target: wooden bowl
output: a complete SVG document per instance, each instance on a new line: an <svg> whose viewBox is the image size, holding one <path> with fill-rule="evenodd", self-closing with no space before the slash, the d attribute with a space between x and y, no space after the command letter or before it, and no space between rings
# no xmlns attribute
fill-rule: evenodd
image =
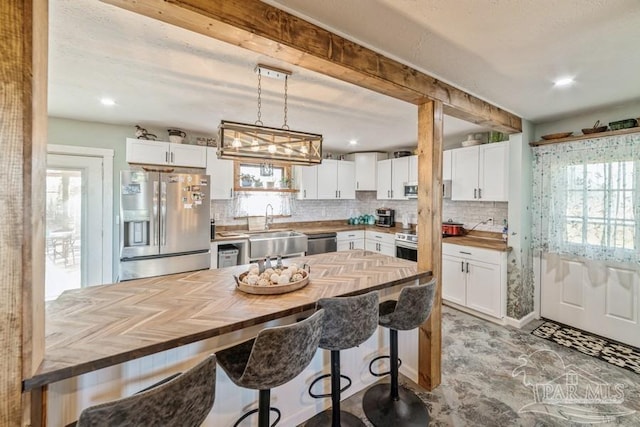
<svg viewBox="0 0 640 427"><path fill-rule="evenodd" d="M546 135L541 136L542 139L547 140L551 140L565 138L570 136L574 133L572 132L560 132L562 133L557 133Z"/></svg>
<svg viewBox="0 0 640 427"><path fill-rule="evenodd" d="M285 284L280 284L264 286L250 285L241 281L249 273L248 271L243 273L238 277L234 276L237 285L237 289L246 293L260 295L271 295L282 294L295 291L304 287L309 283L309 273L307 270L303 270L301 274L303 275L303 279Z"/></svg>
<svg viewBox="0 0 640 427"><path fill-rule="evenodd" d="M582 133L584 134L588 134L599 133L606 131L608 128L608 126L599 126L601 127L591 128L586 128L582 129Z"/></svg>

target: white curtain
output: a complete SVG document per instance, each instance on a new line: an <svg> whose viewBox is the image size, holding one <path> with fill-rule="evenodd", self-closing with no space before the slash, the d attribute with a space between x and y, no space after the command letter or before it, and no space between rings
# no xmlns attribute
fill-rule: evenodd
<svg viewBox="0 0 640 427"><path fill-rule="evenodd" d="M290 216L292 211L292 193L284 192L275 192L244 191L236 193L234 200L234 217L259 216L265 215L267 205L270 204L273 208L273 214L277 216Z"/></svg>
<svg viewBox="0 0 640 427"><path fill-rule="evenodd" d="M533 248L543 252L581 257L585 259L631 263L640 263L640 134L606 137L534 147L533 190Z"/></svg>

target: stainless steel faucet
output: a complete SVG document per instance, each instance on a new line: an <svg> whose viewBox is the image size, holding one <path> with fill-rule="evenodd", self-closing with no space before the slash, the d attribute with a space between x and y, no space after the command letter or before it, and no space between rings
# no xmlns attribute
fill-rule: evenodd
<svg viewBox="0 0 640 427"><path fill-rule="evenodd" d="M267 204L265 211L265 224L264 229L268 231L270 226L273 222L273 207L271 204ZM269 216L269 208L271 208L271 213Z"/></svg>

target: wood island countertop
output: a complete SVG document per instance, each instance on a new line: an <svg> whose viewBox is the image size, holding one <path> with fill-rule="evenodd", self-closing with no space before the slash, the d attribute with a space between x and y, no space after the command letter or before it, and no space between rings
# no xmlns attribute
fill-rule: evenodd
<svg viewBox="0 0 640 427"><path fill-rule="evenodd" d="M308 263L311 269L309 284L301 289L287 294L262 296L247 294L237 290L232 274L238 275L246 270L248 266L240 266L134 280L115 284L96 286L65 292L56 300L48 304L46 310L46 331L44 359L35 375L23 381L27 390L141 357L312 309L318 299L325 297L355 295L431 277L431 272L418 272L417 263L364 250L352 250L288 259L284 265Z"/></svg>

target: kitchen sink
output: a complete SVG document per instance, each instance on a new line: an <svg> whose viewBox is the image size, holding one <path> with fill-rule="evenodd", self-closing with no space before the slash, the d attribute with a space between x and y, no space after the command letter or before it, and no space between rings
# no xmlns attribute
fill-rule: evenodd
<svg viewBox="0 0 640 427"><path fill-rule="evenodd" d="M280 255L284 257L296 254L300 254L307 251L307 236L302 233L294 231L267 231L249 234L249 258L253 260L269 256L274 257Z"/></svg>

